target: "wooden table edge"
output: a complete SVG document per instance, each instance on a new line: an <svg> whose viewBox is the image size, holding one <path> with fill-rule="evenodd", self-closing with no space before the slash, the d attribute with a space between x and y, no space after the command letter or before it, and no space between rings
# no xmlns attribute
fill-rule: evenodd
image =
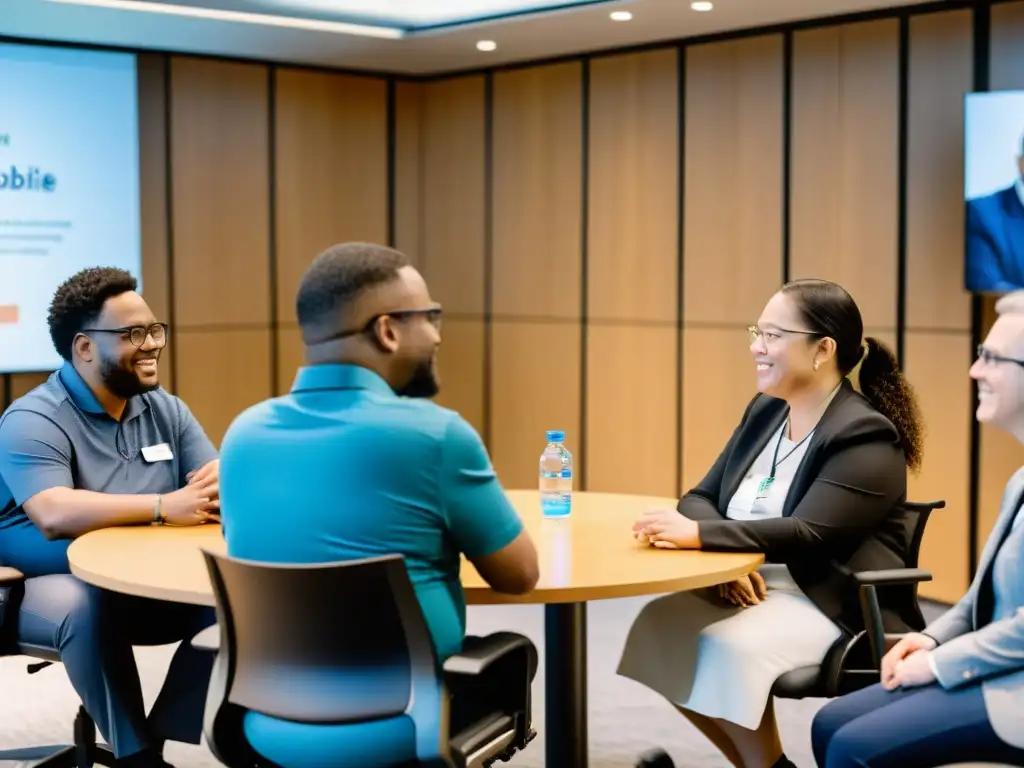
<svg viewBox="0 0 1024 768"><path fill-rule="evenodd" d="M608 599L629 598L695 590L735 580L756 570L765 561L761 553L748 553L751 559L745 563L704 574L669 577L653 581L584 587L543 587L523 595L513 595L500 593L486 586L463 587L467 605L503 605L512 604L531 605L579 603Z"/></svg>
<svg viewBox="0 0 1024 768"><path fill-rule="evenodd" d="M149 589L144 585L100 575L75 565L69 558L69 564L71 573L81 580L91 585L114 592L131 596L160 601L212 607L217 604L212 590L208 593L200 593L190 590L182 590L164 587L159 587L159 596L156 589Z"/></svg>
<svg viewBox="0 0 1024 768"><path fill-rule="evenodd" d="M702 575L663 579L659 581L580 588L542 588L523 595L511 595L497 592L487 586L463 587L467 605L537 605L590 602L596 600L627 598L694 590L733 580L750 573L763 563L763 556L752 557L749 563ZM143 585L112 578L83 569L72 562L69 569L75 576L89 584L115 592L143 598L195 605L215 606L214 594L161 587L159 595Z"/></svg>

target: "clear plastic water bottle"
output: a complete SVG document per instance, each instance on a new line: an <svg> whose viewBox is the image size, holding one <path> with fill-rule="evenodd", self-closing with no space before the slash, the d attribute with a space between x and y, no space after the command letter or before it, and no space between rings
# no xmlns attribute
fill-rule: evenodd
<svg viewBox="0 0 1024 768"><path fill-rule="evenodd" d="M547 444L540 457L539 466L539 487L542 515L548 518L560 518L570 515L572 500L573 466L571 453L567 450L563 443L565 436L563 431L551 430L546 432Z"/></svg>

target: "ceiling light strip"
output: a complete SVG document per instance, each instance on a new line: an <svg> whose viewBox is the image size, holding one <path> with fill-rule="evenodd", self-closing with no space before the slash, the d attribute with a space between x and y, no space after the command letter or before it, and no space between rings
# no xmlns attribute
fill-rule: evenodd
<svg viewBox="0 0 1024 768"><path fill-rule="evenodd" d="M386 27L261 14L247 12L176 5L142 0L47 0L50 2L106 8L110 9L152 13L271 26L392 39L400 39L406 35L401 29Z"/></svg>

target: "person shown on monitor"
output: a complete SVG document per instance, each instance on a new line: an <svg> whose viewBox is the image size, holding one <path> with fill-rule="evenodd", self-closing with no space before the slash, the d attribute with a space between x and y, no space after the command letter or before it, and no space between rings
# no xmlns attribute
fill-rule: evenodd
<svg viewBox="0 0 1024 768"><path fill-rule="evenodd" d="M1013 184L992 194L972 199L967 202L966 231L966 283L968 290L979 292L1007 292L1024 288L1024 140L1017 159L1017 178Z"/></svg>
<svg viewBox="0 0 1024 768"><path fill-rule="evenodd" d="M188 640L217 619L211 608L136 598L91 586L70 574L67 551L72 539L94 530L121 525L163 523L189 527L216 517L218 506L218 463L216 450L183 401L160 388L157 367L169 333L137 292L137 279L122 269L94 267L79 272L57 288L48 317L51 339L65 362L47 381L14 402L0 418L0 564L18 569L27 577L17 619L17 643L56 649L73 686L122 768L169 768L161 755L165 739L200 744L205 695L212 667L213 655L195 650ZM132 645L161 645L181 641L171 664L166 683L147 719Z"/></svg>

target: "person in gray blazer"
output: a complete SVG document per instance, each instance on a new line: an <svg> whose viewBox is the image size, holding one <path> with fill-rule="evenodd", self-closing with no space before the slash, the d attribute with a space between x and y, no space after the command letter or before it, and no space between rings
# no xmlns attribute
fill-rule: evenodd
<svg viewBox="0 0 1024 768"><path fill-rule="evenodd" d="M976 576L962 600L921 632L904 636L882 659L881 683L834 700L819 711L812 724L812 747L820 768L886 767L925 768L975 760L1024 766L1024 510L1024 470L1020 468L1005 488L1000 515L987 541ZM977 420L1004 429L1024 444L1024 290L1005 295L996 305L998 316L969 373L978 383Z"/></svg>

